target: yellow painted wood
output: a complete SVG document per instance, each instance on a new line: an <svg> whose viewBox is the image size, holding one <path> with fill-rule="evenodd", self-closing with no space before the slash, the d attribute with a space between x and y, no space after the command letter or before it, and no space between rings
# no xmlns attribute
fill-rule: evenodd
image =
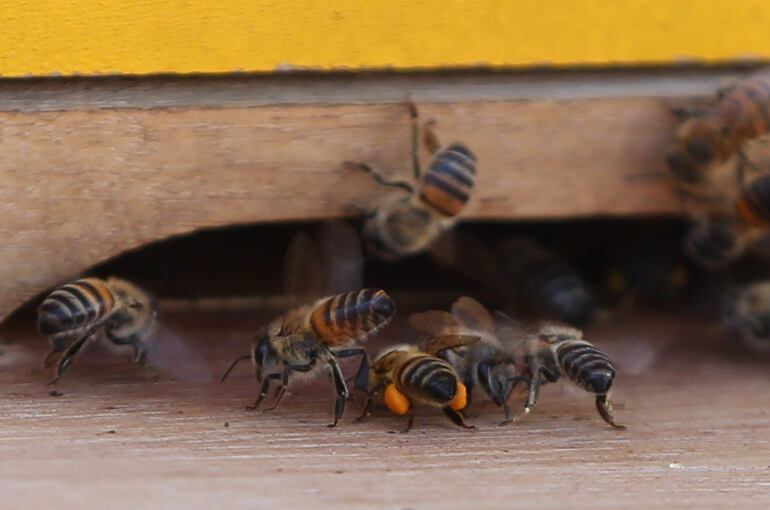
<svg viewBox="0 0 770 510"><path fill-rule="evenodd" d="M498 67L543 65L655 64L683 60L718 62L750 57L770 59L770 0L753 0L314 0L0 0L0 76L99 74L208 73L247 71L267 72L288 68L330 69L467 67L480 66Z"/></svg>

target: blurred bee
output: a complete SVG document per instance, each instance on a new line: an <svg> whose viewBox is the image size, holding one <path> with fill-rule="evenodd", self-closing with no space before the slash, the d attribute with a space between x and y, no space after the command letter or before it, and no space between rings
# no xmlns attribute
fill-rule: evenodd
<svg viewBox="0 0 770 510"><path fill-rule="evenodd" d="M570 327L557 324L545 324L527 342L528 360L532 377L525 409L516 418L531 411L538 402L540 386L548 382L556 382L562 375L581 388L596 395L596 408L605 422L618 429L624 429L625 426L616 424L613 415L609 395L615 376L615 367L611 360L596 347L584 339L580 330Z"/></svg>
<svg viewBox="0 0 770 510"><path fill-rule="evenodd" d="M525 238L513 238L501 244L498 253L502 273L508 284L508 289L512 291L515 303L528 312L543 318L565 321L577 325L583 324L591 319L595 311L595 301L582 278L568 263L555 253L548 250L533 240Z"/></svg>
<svg viewBox="0 0 770 510"><path fill-rule="evenodd" d="M371 289L359 289L317 299L310 304L294 307L259 330L249 353L236 359L221 378L222 382L241 360L250 358L254 365L257 382L261 384L260 392L253 406L247 409L256 410L268 393L272 380L279 381L279 386L271 410L277 407L286 391L292 373L303 373L309 376L328 365L336 394L333 423L329 425L334 427L342 416L349 393L347 385L338 362L339 358L362 356L357 378L366 377L368 369L368 355L361 346L349 346L355 342L364 341L390 322L395 312L395 304L383 290ZM304 280L302 268L313 270L313 262L308 258L318 251L308 236L300 234L293 239L288 251L286 265L287 281L298 282ZM344 243L355 237L355 233L339 230L338 235L349 236Z"/></svg>
<svg viewBox="0 0 770 510"><path fill-rule="evenodd" d="M517 347L523 347L521 331L512 319L498 313L498 319L509 323L498 328L488 310L479 302L469 297L461 297L452 306L452 313L437 310L414 314L409 317L409 323L415 329L431 338L462 333L479 336L479 341L470 345L444 350L438 355L454 367L467 389L467 401L470 406L473 392L477 382L493 402L504 409L505 419L500 425L510 423L513 419L508 401L517 384L524 383L529 386L530 376L524 352Z"/></svg>
<svg viewBox="0 0 770 510"><path fill-rule="evenodd" d="M749 246L767 233L770 226L770 175L763 175L743 186L734 202L734 212L730 214L716 214L708 218L698 220L695 225L687 234L685 240L685 251L694 260L708 270L719 270L728 266L744 254Z"/></svg>
<svg viewBox="0 0 770 510"><path fill-rule="evenodd" d="M423 252L444 232L452 228L457 218L469 200L475 184L476 168L476 157L465 144L455 143L442 148L430 124L425 126L424 142L432 157L426 172L422 175L419 158L419 122L416 104L408 102L412 121L412 163L415 183L397 180L393 181L388 180L366 163L346 161L345 166L367 172L380 184L406 191L409 195L388 197L382 205L367 214L363 234L367 247L378 256L386 260L393 260Z"/></svg>
<svg viewBox="0 0 770 510"><path fill-rule="evenodd" d="M134 352L134 362L145 364L147 349L145 341L152 331L156 319L157 309L154 301L147 293L128 281L110 277L105 280L96 278L85 278L76 280L55 289L44 299L38 310L37 326L40 333L49 338L52 348L45 358L43 367L48 367L58 359L55 376L49 383L53 384L62 376L78 355L86 343L101 331L115 345L132 347Z"/></svg>
<svg viewBox="0 0 770 510"><path fill-rule="evenodd" d="M716 104L702 112L686 112L687 118L678 128L666 157L668 165L673 174L685 184L696 184L705 180L708 170L714 165L725 161L733 155L739 155L738 180L742 182L744 165L747 161L742 151L743 145L748 141L766 134L770 129L770 73L765 69L719 93Z"/></svg>
<svg viewBox="0 0 770 510"><path fill-rule="evenodd" d="M372 363L368 382L359 381L359 388L367 392L367 397L360 421L370 414L375 398L382 393L385 405L395 414L408 416L407 426L402 432L409 432L413 425L415 404L441 408L446 416L456 425L468 429L476 428L466 424L461 411L467 406L467 391L451 364L435 355L447 349L452 349L478 341L478 337L455 335L450 335L435 339L426 345L424 351L412 345L399 345L383 350Z"/></svg>
<svg viewBox="0 0 770 510"><path fill-rule="evenodd" d="M725 321L730 330L746 345L754 351L760 353L770 353L770 281L761 281L746 286L738 290L728 301L725 313Z"/></svg>

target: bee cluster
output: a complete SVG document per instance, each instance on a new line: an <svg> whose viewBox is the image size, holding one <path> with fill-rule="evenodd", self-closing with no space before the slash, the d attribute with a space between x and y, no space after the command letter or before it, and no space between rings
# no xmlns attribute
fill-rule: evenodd
<svg viewBox="0 0 770 510"><path fill-rule="evenodd" d="M324 225L319 243L300 233L290 243L284 265L287 297L291 298L285 312L258 331L249 351L235 360L222 377L222 382L241 360L251 360L260 392L250 409L258 409L276 386L271 410L280 403L293 376L328 370L336 395L331 426L339 424L352 389L366 395L359 421L369 415L378 399L393 413L407 416L406 432L412 427L416 405L438 408L456 425L470 429L462 412L474 403L474 390L502 408L503 424L514 422L531 412L538 403L541 385L563 379L594 395L596 408L603 421L617 429L625 428L615 421L609 398L617 368L605 353L584 338L580 326L597 317L598 295L576 268L559 254L530 238L507 238L491 250L452 228L473 194L477 169L477 157L464 143L440 144L433 121L421 125L416 106L411 102L412 180L391 180L365 162L344 162L347 169L366 172L379 184L393 189L378 206L363 212L362 240L370 255L388 263L422 254L474 276L487 288L501 289L515 319L499 311L492 313L474 297L459 297L448 310L429 310L407 316L415 342L394 344L373 357L361 344L388 325L396 314L396 304L386 289L363 287L359 234L349 225L338 223ZM719 271L730 265L761 238L770 223L770 173L764 176L743 148L770 130L770 74L759 74L723 93L709 109L690 113L677 131L666 159L683 195L706 208L693 213L694 225L685 235L685 253L709 271ZM132 347L136 363L144 363L158 307L145 291L122 279L83 278L59 287L47 296L38 310L38 330L52 342L44 365L56 364L54 382L60 378L89 340L101 332L113 344ZM629 246L634 255L602 276L604 297L614 294L659 299L678 293L687 282L687 271L678 263L639 256L641 251ZM770 281L753 283L735 293L726 309L727 322L748 345L758 350L770 351ZM729 163L738 190L733 193L714 178ZM346 379L339 359L358 358L358 371ZM420 155L422 145L432 157L423 170ZM312 286L321 272L328 281ZM524 326L520 321L534 317L539 321ZM519 396L520 404L510 404Z"/></svg>

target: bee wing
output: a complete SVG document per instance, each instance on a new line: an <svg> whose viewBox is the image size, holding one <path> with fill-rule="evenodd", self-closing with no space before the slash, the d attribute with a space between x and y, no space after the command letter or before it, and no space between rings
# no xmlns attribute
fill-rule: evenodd
<svg viewBox="0 0 770 510"><path fill-rule="evenodd" d="M451 309L453 315L458 321L461 324L470 330L485 333L494 334L495 330L495 324L492 316L486 308L479 302L472 298L466 296L460 298L454 302Z"/></svg>
<svg viewBox="0 0 770 510"><path fill-rule="evenodd" d="M323 273L317 246L306 232L299 232L290 241L284 261L284 295L287 300L287 310L308 302L321 296L324 289Z"/></svg>
<svg viewBox="0 0 770 510"><path fill-rule="evenodd" d="M481 337L474 335L449 334L447 335L433 336L424 342L421 347L424 352L433 355L438 355L441 351L453 349L470 345L477 343Z"/></svg>
<svg viewBox="0 0 770 510"><path fill-rule="evenodd" d="M411 314L408 319L408 322L412 328L421 333L430 336L439 336L458 332L462 329L456 318L451 313L440 310L432 310L424 312Z"/></svg>
<svg viewBox="0 0 770 510"><path fill-rule="evenodd" d="M495 331L496 335L503 347L513 358L515 365L522 371L526 370L528 349L528 343L532 337L532 333L522 326L519 322L502 312L497 311L494 313Z"/></svg>
<svg viewBox="0 0 770 510"><path fill-rule="evenodd" d="M329 221L322 225L317 238L320 249L322 272L325 277L324 288L325 294L334 294L363 289L363 263L360 240L356 231L348 224L341 221Z"/></svg>
<svg viewBox="0 0 770 510"><path fill-rule="evenodd" d="M175 379L188 382L213 380L213 370L207 357L198 350L194 349L186 340L172 329L160 323L146 342L148 346L147 360L149 367Z"/></svg>

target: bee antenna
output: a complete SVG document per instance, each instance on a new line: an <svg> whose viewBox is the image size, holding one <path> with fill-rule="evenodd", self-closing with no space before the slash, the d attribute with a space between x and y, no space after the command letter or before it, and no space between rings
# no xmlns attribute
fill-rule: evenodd
<svg viewBox="0 0 770 510"><path fill-rule="evenodd" d="M251 358L251 354L250 353L238 357L234 360L227 370L220 379L220 383L224 382L233 369L237 366L240 361Z"/></svg>

